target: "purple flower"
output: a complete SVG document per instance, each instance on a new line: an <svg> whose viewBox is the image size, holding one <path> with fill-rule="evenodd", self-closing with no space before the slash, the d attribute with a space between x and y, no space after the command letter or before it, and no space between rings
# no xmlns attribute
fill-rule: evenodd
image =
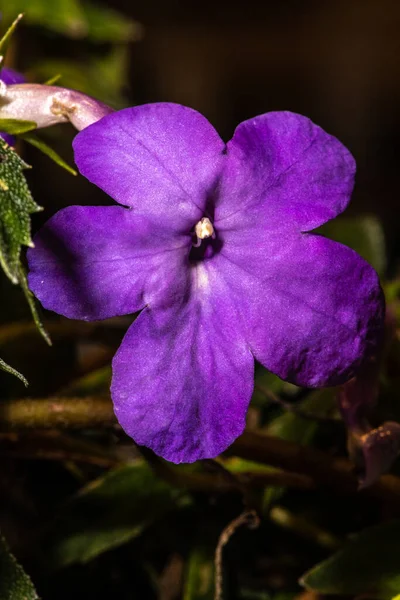
<svg viewBox="0 0 400 600"><path fill-rule="evenodd" d="M355 162L344 146L305 117L287 112L268 113L240 124L227 146L205 118L192 109L172 104L155 104L126 109L109 115L80 132L74 140L75 159L81 173L121 204L105 207L71 206L57 213L35 237L35 248L29 251L30 287L45 307L73 319L95 320L142 311L127 333L113 361L112 397L119 423L134 440L173 462L191 461L221 454L244 429L246 412L253 391L254 358L282 378L303 386L337 385L351 377L364 356L373 352L381 330L384 307L376 272L352 250L309 231L341 213L347 205L353 185Z"/></svg>
<svg viewBox="0 0 400 600"><path fill-rule="evenodd" d="M0 81L1 81L8 85L11 84L25 83L25 79L23 75L9 68L2 68L0 72ZM15 141L14 137L8 134L2 133L0 131L0 137L6 141L9 145L13 145Z"/></svg>

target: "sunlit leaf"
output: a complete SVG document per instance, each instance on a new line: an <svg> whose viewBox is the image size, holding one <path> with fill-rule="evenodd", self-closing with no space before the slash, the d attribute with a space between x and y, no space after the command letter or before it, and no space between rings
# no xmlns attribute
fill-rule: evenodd
<svg viewBox="0 0 400 600"><path fill-rule="evenodd" d="M38 596L33 585L31 580L18 563L15 558L10 552L4 539L0 535L0 600L38 600Z"/></svg>
<svg viewBox="0 0 400 600"><path fill-rule="evenodd" d="M83 37L87 34L88 26L85 17L78 0L57 0L56 6L52 0L12 0L12 2L4 2L1 7L3 19L6 23L10 23L17 13L24 13L25 18L24 20L27 24L38 25L73 38L78 38Z"/></svg>
<svg viewBox="0 0 400 600"><path fill-rule="evenodd" d="M0 263L5 273L13 283L19 283L20 254L22 245L31 246L31 233L30 214L43 210L34 202L22 171L28 167L16 153L0 138Z"/></svg>
<svg viewBox="0 0 400 600"><path fill-rule="evenodd" d="M327 560L319 564L303 576L301 583L308 589L323 594L347 595L360 594L371 595L378 598L390 599L400 591L400 519L379 525L365 530L350 540L342 549Z"/></svg>
<svg viewBox="0 0 400 600"><path fill-rule="evenodd" d="M65 566L74 563L84 563L104 552L121 545L138 536L148 525L174 507L181 493L155 476L146 463L133 463L109 472L103 477L93 482L82 490L80 494L70 502L67 509L57 522L49 553L55 567Z"/></svg>
<svg viewBox="0 0 400 600"><path fill-rule="evenodd" d="M0 357L0 369L16 377L21 380L24 384L26 386L28 386L28 382L24 376L19 372L15 369L9 365L3 360Z"/></svg>

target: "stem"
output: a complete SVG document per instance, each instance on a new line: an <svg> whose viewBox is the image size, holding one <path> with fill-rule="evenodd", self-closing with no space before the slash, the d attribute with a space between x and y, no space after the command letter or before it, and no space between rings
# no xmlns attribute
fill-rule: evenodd
<svg viewBox="0 0 400 600"><path fill-rule="evenodd" d="M8 400L0 402L0 430L17 430L63 428L89 428L102 426L113 427L116 423L111 401L107 398L81 397L53 397L44 399L30 399Z"/></svg>
<svg viewBox="0 0 400 600"><path fill-rule="evenodd" d="M316 484L332 489L337 493L352 494L358 492L359 484L352 464L348 459L332 457L312 447L304 446L278 438L254 432L246 432L237 439L228 450L229 454L271 466L299 475L307 476L308 481L303 483L305 488L310 483L310 479ZM35 429L63 428L68 429L102 427L115 427L116 421L110 399L95 397L57 397L45 399L31 399L7 400L0 402L0 431L17 431ZM392 475L384 475L375 484L360 492L398 503L400 496L400 478ZM294 479L291 484L295 485Z"/></svg>

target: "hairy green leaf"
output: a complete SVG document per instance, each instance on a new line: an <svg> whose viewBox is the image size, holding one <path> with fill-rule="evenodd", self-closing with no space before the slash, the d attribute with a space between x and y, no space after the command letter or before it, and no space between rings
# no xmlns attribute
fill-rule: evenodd
<svg viewBox="0 0 400 600"><path fill-rule="evenodd" d="M38 596L33 585L31 580L18 563L15 558L10 552L4 539L0 535L0 600L38 600Z"/></svg>
<svg viewBox="0 0 400 600"><path fill-rule="evenodd" d="M12 375L13 375L19 379L23 382L25 386L28 386L28 382L24 376L19 372L15 369L9 365L3 360L0 357L0 369Z"/></svg>
<svg viewBox="0 0 400 600"><path fill-rule="evenodd" d="M378 598L390 599L399 592L400 586L400 519L379 525L365 530L353 538L338 552L328 559L319 564L303 576L301 583L308 589L323 594L347 595L360 594L371 595Z"/></svg>
<svg viewBox="0 0 400 600"><path fill-rule="evenodd" d="M28 167L12 148L11 148L0 138L0 263L5 273L13 283L19 283L20 254L22 245L32 246L31 237L30 215L43 209L34 202L22 171Z"/></svg>
<svg viewBox="0 0 400 600"><path fill-rule="evenodd" d="M102 553L125 543L139 535L148 525L174 507L181 493L155 476L148 465L140 462L126 465L109 472L103 477L93 482L82 490L69 504L67 510L58 520L49 552L56 567L64 566L75 563L85 563Z"/></svg>

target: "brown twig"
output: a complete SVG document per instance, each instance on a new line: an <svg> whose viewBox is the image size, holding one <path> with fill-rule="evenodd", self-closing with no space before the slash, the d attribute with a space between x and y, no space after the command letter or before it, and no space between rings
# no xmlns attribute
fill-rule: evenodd
<svg viewBox="0 0 400 600"><path fill-rule="evenodd" d="M223 600L223 550L232 537L239 528L245 525L250 528L253 529L259 526L260 520L255 510L247 510L239 515L239 516L228 524L222 532L219 538L215 553L215 591L214 600Z"/></svg>

